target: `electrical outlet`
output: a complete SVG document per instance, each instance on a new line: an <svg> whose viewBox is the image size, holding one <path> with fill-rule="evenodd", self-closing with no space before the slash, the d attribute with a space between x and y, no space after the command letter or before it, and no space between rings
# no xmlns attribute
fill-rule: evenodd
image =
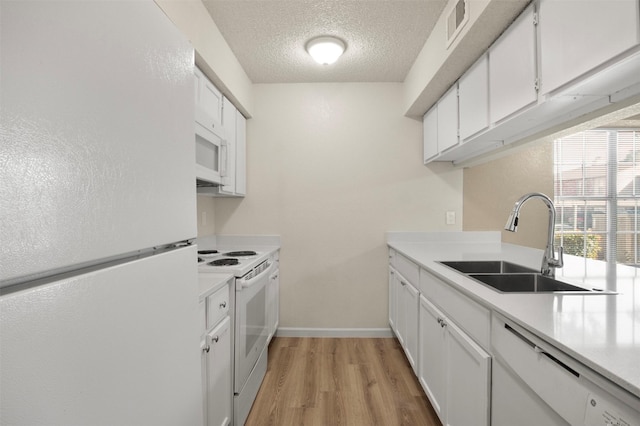
<svg viewBox="0 0 640 426"><path fill-rule="evenodd" d="M447 211L446 214L446 225L455 225L456 221L455 215L455 211Z"/></svg>

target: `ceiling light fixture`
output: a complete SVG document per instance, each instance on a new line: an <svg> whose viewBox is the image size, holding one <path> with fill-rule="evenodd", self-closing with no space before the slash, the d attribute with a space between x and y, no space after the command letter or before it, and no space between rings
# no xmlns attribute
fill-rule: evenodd
<svg viewBox="0 0 640 426"><path fill-rule="evenodd" d="M326 65L333 64L343 53L346 47L344 42L336 37L327 36L323 36L312 39L306 44L306 50L317 63Z"/></svg>

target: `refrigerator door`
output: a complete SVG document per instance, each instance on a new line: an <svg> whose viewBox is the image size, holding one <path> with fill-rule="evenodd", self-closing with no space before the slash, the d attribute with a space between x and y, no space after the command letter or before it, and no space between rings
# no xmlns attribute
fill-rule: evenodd
<svg viewBox="0 0 640 426"><path fill-rule="evenodd" d="M41 425L202 425L202 410L197 275L194 259L196 255L194 246L121 264L0 296L0 424Z"/></svg>
<svg viewBox="0 0 640 426"><path fill-rule="evenodd" d="M186 239L196 237L195 210L193 48L152 0L102 1L88 2L0 1L0 49L2 101L0 107L0 241L0 287L19 277L48 274L52 271Z"/></svg>

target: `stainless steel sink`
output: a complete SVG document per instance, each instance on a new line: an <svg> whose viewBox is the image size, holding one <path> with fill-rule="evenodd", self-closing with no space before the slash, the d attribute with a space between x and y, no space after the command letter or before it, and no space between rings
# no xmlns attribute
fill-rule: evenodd
<svg viewBox="0 0 640 426"><path fill-rule="evenodd" d="M537 273L537 270L520 265L505 261L499 261L446 261L438 262L442 264L465 274L494 274L517 273Z"/></svg>
<svg viewBox="0 0 640 426"><path fill-rule="evenodd" d="M531 268L509 262L496 260L497 261L440 261L439 263L455 270L497 291L505 293L543 293L566 292L573 294L617 294L613 292L594 289L589 289L566 283L544 275Z"/></svg>
<svg viewBox="0 0 640 426"><path fill-rule="evenodd" d="M593 292L591 290L562 282L555 279L538 274L507 274L469 274L470 277L501 292L510 293L538 293L561 292Z"/></svg>

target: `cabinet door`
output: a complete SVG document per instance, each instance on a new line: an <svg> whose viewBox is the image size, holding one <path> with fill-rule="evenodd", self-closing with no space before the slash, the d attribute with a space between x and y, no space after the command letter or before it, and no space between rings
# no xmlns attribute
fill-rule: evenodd
<svg viewBox="0 0 640 426"><path fill-rule="evenodd" d="M404 287L405 299L406 324L405 343L405 352L409 362L416 374L418 370L417 363L418 358L418 335L420 294L416 288L409 283Z"/></svg>
<svg viewBox="0 0 640 426"><path fill-rule="evenodd" d="M531 4L491 47L489 51L489 62L490 114L492 122L497 122L529 105L537 101L536 78L537 74L536 65L536 35L533 6Z"/></svg>
<svg viewBox="0 0 640 426"><path fill-rule="evenodd" d="M489 418L491 359L489 355L449 320L445 320L445 327L447 331L446 342L446 357L448 364L447 371L446 424L452 426L479 425L489 425Z"/></svg>
<svg viewBox="0 0 640 426"><path fill-rule="evenodd" d="M397 315L396 304L397 291L396 288L396 272L393 268L389 268L388 296L389 298L388 312L389 316L389 324L392 330L395 332L397 327L396 320Z"/></svg>
<svg viewBox="0 0 640 426"><path fill-rule="evenodd" d="M638 33L639 5L637 0L593 0L587 1L541 0L539 13L541 88L543 95L554 90L613 58L617 55L638 44Z"/></svg>
<svg viewBox="0 0 640 426"><path fill-rule="evenodd" d="M487 55L483 55L459 80L459 117L460 139L463 141L473 135L487 128L489 124L489 97L488 62Z"/></svg>
<svg viewBox="0 0 640 426"><path fill-rule="evenodd" d="M231 348L230 325L230 318L226 317L220 324L207 335L207 342L209 349L207 356L207 426L224 426L229 425L231 414L231 398L232 394L231 381Z"/></svg>
<svg viewBox="0 0 640 426"><path fill-rule="evenodd" d="M271 341L277 330L279 319L279 270L275 270L270 276L267 292L268 313L267 311L268 328L269 336L267 341Z"/></svg>
<svg viewBox="0 0 640 426"><path fill-rule="evenodd" d="M395 273L396 291L396 335L402 347L404 348L406 344L405 339L407 324L407 319L405 307L405 287L408 285L406 280L398 273Z"/></svg>
<svg viewBox="0 0 640 426"><path fill-rule="evenodd" d="M235 195L242 196L246 195L246 119L238 110L236 113L236 154Z"/></svg>
<svg viewBox="0 0 640 426"><path fill-rule="evenodd" d="M200 69L194 66L194 73L196 90L195 93L196 97L195 102L195 121L200 124L206 129L213 132L222 137L223 137L222 121L223 97L221 93L205 75Z"/></svg>
<svg viewBox="0 0 640 426"><path fill-rule="evenodd" d="M204 74L199 68L195 67L194 71L198 85L198 91L196 101L196 105L199 106L218 123L222 123L223 97L221 93L209 79Z"/></svg>
<svg viewBox="0 0 640 426"><path fill-rule="evenodd" d="M438 154L438 116L437 103L423 116L423 138L424 162L426 163Z"/></svg>
<svg viewBox="0 0 640 426"><path fill-rule="evenodd" d="M441 153L458 144L459 140L458 135L458 86L456 82L453 87L447 92L443 96L438 103L437 129L438 151Z"/></svg>
<svg viewBox="0 0 640 426"><path fill-rule="evenodd" d="M223 156L223 164L222 177L223 186L220 192L231 194L235 193L236 169L236 121L237 109L227 98L223 98L222 123L226 139L226 144Z"/></svg>
<svg viewBox="0 0 640 426"><path fill-rule="evenodd" d="M444 319L444 315L430 302L424 296L420 296L420 302L419 319L420 323L419 330L419 343L420 347L419 358L419 380L434 409L442 421L445 411L446 380L444 350L444 339L446 331L441 325Z"/></svg>
<svg viewBox="0 0 640 426"><path fill-rule="evenodd" d="M207 416L208 404L207 389L208 385L207 366L207 361L208 357L206 337L204 333L200 343L201 355L201 389L203 416L204 421L206 422Z"/></svg>

